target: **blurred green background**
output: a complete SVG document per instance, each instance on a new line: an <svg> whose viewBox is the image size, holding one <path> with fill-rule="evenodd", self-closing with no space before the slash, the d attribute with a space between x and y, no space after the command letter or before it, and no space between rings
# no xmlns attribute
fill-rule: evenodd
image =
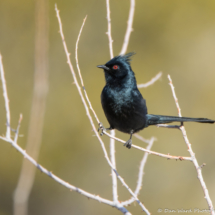
<svg viewBox="0 0 215 215"><path fill-rule="evenodd" d="M39 163L66 181L87 191L105 198L112 199L112 191L110 169L105 159L99 143L94 134L75 86L68 66L59 33L59 29L54 7L56 2L60 11L65 37L71 56L72 61L75 67L74 53L76 39L84 17L88 15L79 46L79 62L87 91L93 106L103 124L107 127L108 124L100 104L100 93L105 83L103 72L95 67L109 61L109 52L107 34L106 5L105 0L75 0L69 1L49 0L49 90L47 101L42 142L39 158ZM167 75L171 75L182 111L182 115L192 117L204 117L215 119L215 0L137 0L133 28L128 49L137 53L133 58L132 65L138 83L146 83L160 71L164 72L162 78L153 85L141 91L147 102L148 113L168 115L177 115L177 111L168 82ZM0 0L0 51L2 55L10 103L12 121L11 126L15 129L20 113L24 114L20 132L19 145L25 148L29 122L33 90L35 39L35 1ZM158 209L207 209L208 207L194 167L191 162L170 160L150 155L144 173L143 185L139 198L154 215ZM35 181L29 202L29 215L85 214L122 214L115 209L68 190L37 170ZM213 202L215 202L215 125L192 123L186 123L187 134L200 165L204 163L208 164L203 168L203 175ZM0 215L8 215L13 213L13 193L19 177L23 156L7 143L0 140ZM153 127L153 126L138 133L147 139L153 136L157 138L152 150L172 155L189 156L187 149L180 131ZM128 150L119 143L116 143L116 154L117 170L133 190L136 185L139 163L144 154L134 149ZM112 25L112 34L114 41L114 55L119 54L123 42L130 3L128 0L110 1ZM5 113L3 96L0 92L0 135L5 134ZM122 202L130 197L129 192L119 183L119 198ZM133 214L142 214L139 206L135 203L128 207L129 211ZM116 131L117 136L127 141L128 135ZM134 138L133 143L146 148L145 144ZM109 152L109 138L103 137Z"/></svg>

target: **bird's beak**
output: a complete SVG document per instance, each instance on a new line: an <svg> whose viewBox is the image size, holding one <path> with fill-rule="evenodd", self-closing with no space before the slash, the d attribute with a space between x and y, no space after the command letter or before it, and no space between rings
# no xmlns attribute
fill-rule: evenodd
<svg viewBox="0 0 215 215"><path fill-rule="evenodd" d="M106 70L111 70L109 68L104 65L99 65L96 67Z"/></svg>

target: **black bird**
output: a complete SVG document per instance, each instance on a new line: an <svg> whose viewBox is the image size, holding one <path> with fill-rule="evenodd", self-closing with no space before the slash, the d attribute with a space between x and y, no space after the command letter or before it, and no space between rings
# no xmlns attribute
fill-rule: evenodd
<svg viewBox="0 0 215 215"><path fill-rule="evenodd" d="M129 53L125 55L120 55L113 58L104 65L96 66L99 68L103 68L105 75L106 84L101 94L101 101L104 112L109 123L110 127L106 129L101 125L99 129L109 130L116 129L122 132L130 134L130 139L124 144L127 148L131 148L132 140L132 134L133 134L151 125L163 124L164 123L179 122L183 123L188 121L204 123L214 123L215 121L205 118L195 118L179 117L147 114L147 109L146 102L137 87L135 75L130 66L131 56L135 53Z"/></svg>

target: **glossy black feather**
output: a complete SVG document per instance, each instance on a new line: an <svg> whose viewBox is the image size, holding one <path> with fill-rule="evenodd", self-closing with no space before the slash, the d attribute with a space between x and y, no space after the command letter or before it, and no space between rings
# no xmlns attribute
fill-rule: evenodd
<svg viewBox="0 0 215 215"><path fill-rule="evenodd" d="M158 115L154 115L148 114L146 115L147 119L147 123L148 127L150 125L154 125L166 123L177 122L191 122L208 123L214 123L215 121L213 120L212 120L205 118L197 118L181 117L170 116Z"/></svg>
<svg viewBox="0 0 215 215"><path fill-rule="evenodd" d="M131 135L130 139L125 144L129 149L131 146L131 140L132 134L141 130L150 125L154 125L159 124L175 122L186 122L188 121L204 123L214 123L215 121L205 118L197 118L177 117L157 115L153 115L147 114L147 108L145 99L142 96L137 87L135 75L130 66L131 56L135 53L129 53L125 55L116 56L105 64L97 67L104 69L105 75L106 84L101 94L101 101L104 112L107 119L110 125L110 129L116 129L122 132L127 133Z"/></svg>

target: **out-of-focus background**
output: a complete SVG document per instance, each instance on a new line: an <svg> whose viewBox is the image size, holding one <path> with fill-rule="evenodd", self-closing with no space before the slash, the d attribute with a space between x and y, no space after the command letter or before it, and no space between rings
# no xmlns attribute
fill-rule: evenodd
<svg viewBox="0 0 215 215"><path fill-rule="evenodd" d="M48 12L49 24L49 91L47 97L41 148L38 159L39 163L66 181L87 191L112 200L111 171L105 159L99 143L93 132L69 70L59 33L59 28L53 4L57 3L62 20L65 37L74 65L75 42L84 17L88 15L79 46L79 62L87 91L93 106L103 124L108 127L107 121L102 110L100 102L100 93L105 83L103 72L95 67L110 60L107 35L106 5L105 0L74 0L70 1L50 0ZM128 49L137 53L133 58L131 65L136 75L137 83L146 83L160 71L164 72L162 78L153 85L141 91L147 102L148 113L168 115L177 115L177 111L168 82L167 75L171 75L182 111L182 116L215 118L215 0L173 0L160 1L156 0L137 0L133 28ZM11 127L16 129L19 113L23 113L23 119L20 130L19 145L25 148L28 132L32 101L35 63L35 1L0 0L0 51L2 55L11 109ZM194 167L191 162L170 160L150 155L144 173L143 186L139 198L151 212L155 214L159 208L163 209L207 209L208 207ZM121 214L117 210L68 190L37 170L35 180L29 201L29 215L85 214ZM206 163L203 169L203 175L213 202L215 202L215 125L207 124L185 123L187 134L200 165ZM0 215L9 215L13 213L13 194L19 179L23 156L7 143L0 140ZM189 156L187 149L180 131L154 127L152 126L138 133L147 139L153 136L157 138L152 150L172 155ZM116 142L116 154L117 170L133 190L136 185L139 163L144 153L133 149L129 150ZM110 1L111 11L113 44L115 55L119 54L123 42L130 3L129 0ZM0 133L4 135L6 122L3 95L0 91ZM119 183L119 198L122 202L130 197L129 192ZM132 214L140 214L142 209L135 203L128 208ZM117 137L127 140L129 136L116 131ZM146 148L146 145L133 137L133 143ZM103 136L106 146L109 151L109 138Z"/></svg>

